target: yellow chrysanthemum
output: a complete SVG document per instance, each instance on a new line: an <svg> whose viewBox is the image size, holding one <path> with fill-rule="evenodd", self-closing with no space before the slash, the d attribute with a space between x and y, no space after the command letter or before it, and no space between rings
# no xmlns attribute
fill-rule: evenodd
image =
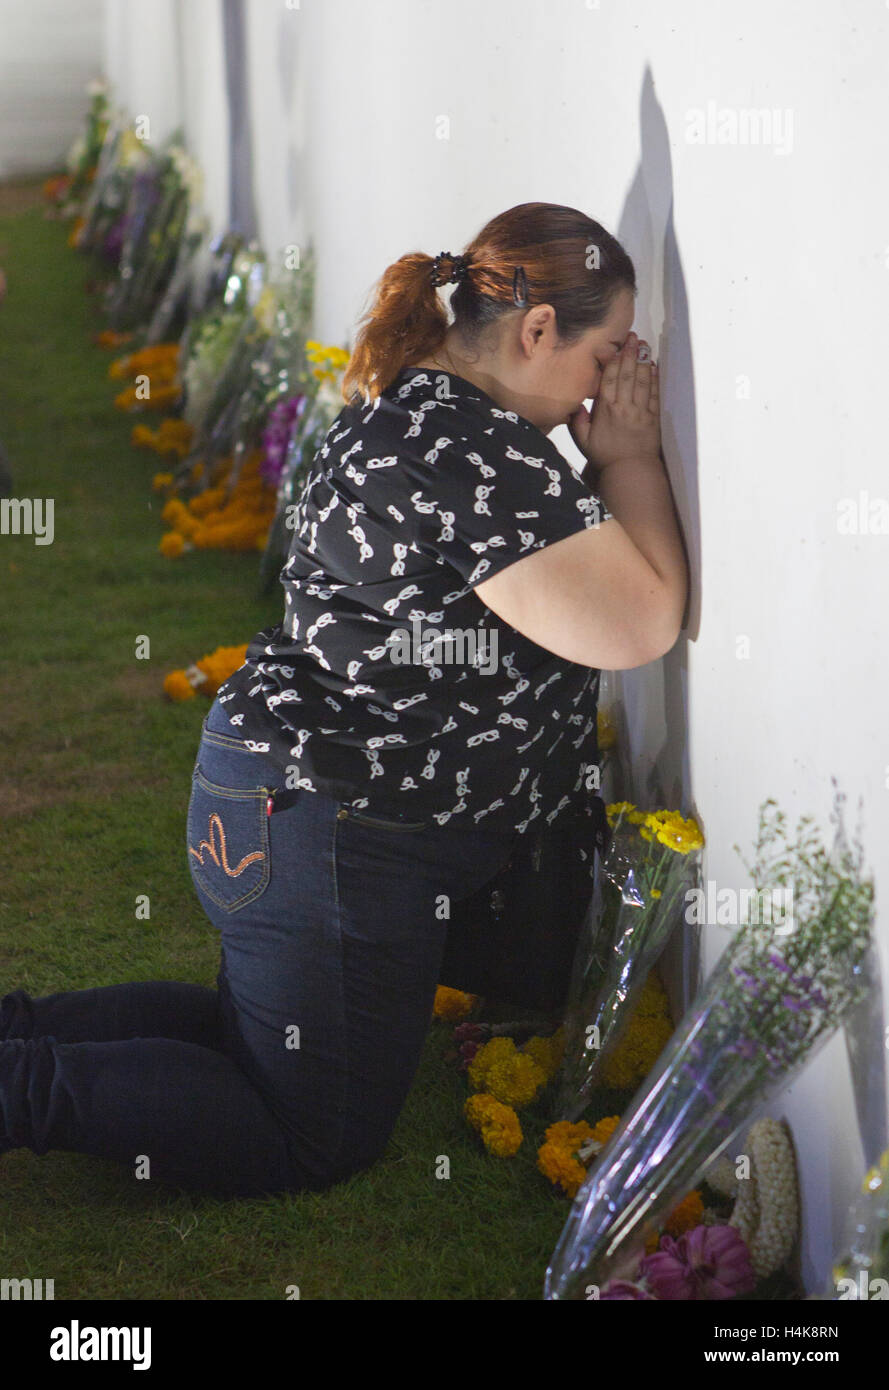
<svg viewBox="0 0 889 1390"><path fill-rule="evenodd" d="M464 1106L464 1114L471 1127L479 1132L486 1149L495 1156L506 1157L514 1155L522 1143L523 1136L516 1112L489 1094L479 1094L468 1097Z"/></svg>

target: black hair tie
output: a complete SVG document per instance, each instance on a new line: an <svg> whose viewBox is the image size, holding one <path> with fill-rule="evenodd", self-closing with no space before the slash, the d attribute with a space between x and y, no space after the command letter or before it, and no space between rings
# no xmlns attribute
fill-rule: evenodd
<svg viewBox="0 0 889 1390"><path fill-rule="evenodd" d="M471 254L467 253L455 256L447 251L443 251L434 257L430 275L430 282L434 287L452 282L461 282L467 278ZM451 262L451 269L449 274L445 275L442 270L443 262L447 260Z"/></svg>

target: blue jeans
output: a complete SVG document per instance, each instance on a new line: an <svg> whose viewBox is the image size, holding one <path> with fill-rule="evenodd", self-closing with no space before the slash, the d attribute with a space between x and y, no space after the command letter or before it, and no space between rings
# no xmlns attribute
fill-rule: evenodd
<svg viewBox="0 0 889 1390"><path fill-rule="evenodd" d="M215 705L204 722L186 818L186 850L195 891L222 944L216 989L170 981L135 982L33 998L19 989L0 998L0 1149L66 1150L113 1158L133 1173L194 1191L233 1196L327 1187L373 1164L382 1154L415 1076L428 1028L453 906L469 900L506 862L519 836L363 816L326 795L284 788L278 767L220 728Z"/></svg>

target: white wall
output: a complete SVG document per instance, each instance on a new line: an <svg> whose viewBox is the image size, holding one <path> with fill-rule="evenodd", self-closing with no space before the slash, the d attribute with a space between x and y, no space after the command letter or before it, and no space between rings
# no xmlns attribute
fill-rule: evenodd
<svg viewBox="0 0 889 1390"><path fill-rule="evenodd" d="M540 198L581 207L621 237L636 262L640 285L636 329L652 342L662 367L664 447L692 559L695 594L687 631L667 660L621 677L630 717L635 796L678 803L699 817L708 839L704 874L721 886L743 887L747 878L732 843L750 857L759 804L774 795L792 820L811 812L830 836L831 773L848 794L847 829L862 796L866 852L876 874L884 973L889 929L881 903L889 816L889 747L882 721L888 658L881 632L889 537L839 534L836 505L844 497L885 495L882 324L887 306L886 68L889 11L867 0L820 8L797 0L600 2L577 0L247 0L247 60L260 236L270 252L311 235L319 258L316 337L346 343L373 282L389 262L410 249L461 249L490 216L518 202ZM782 1099L801 1157L807 1225L802 1267L810 1289L822 1287L863 1168L886 1142L882 1030L874 1024L858 1035L857 1106L843 1039L839 1037ZM129 35L129 57L110 71L131 111L159 106L159 76L177 71L174 59L159 54L173 0L156 0L158 43ZM777 111L785 122L766 144L688 143L688 111L718 107ZM215 4L199 0L212 56L200 95L182 100L191 132L214 154L207 172L212 205L225 206L223 163L201 107L220 111ZM723 931L704 929L703 964L708 970L725 944ZM121 23L120 0L109 0L112 25ZM564 428L555 438L575 458ZM177 95L164 89L172 120Z"/></svg>
<svg viewBox="0 0 889 1390"><path fill-rule="evenodd" d="M84 87L102 73L103 0L78 0L77 4L58 5L57 0L0 0L0 178L23 177L60 169L73 140L82 132L89 101Z"/></svg>
<svg viewBox="0 0 889 1390"><path fill-rule="evenodd" d="M885 884L884 847L889 829L889 747L881 724L887 651L879 636L889 537L839 535L836 504L844 496L883 494L882 356L875 338L887 304L887 114L883 79L889 42L889 14L865 0L818 10L800 0L678 4L508 0L306 0L289 18L306 80L307 141L305 199L319 258L317 336L337 342L349 331L373 282L387 263L409 249L460 249L491 215L522 200L541 199L582 207L621 237L636 262L640 285L636 328L653 343L662 365L664 446L692 558L695 592L688 631L666 661L621 678L630 713L636 797L667 800L697 814L709 841L703 872L720 886L743 887L747 877L733 843L750 858L759 804L774 795L792 821L811 812L830 837L831 772L853 802L863 795L867 856ZM791 1121L801 1158L807 1226L802 1272L813 1289L827 1278L846 1209L865 1165L886 1142L883 1075L856 1116L844 1041L837 1039L775 1108ZM769 144L688 143L688 113L707 104L780 113ZM726 934L713 926L702 934L705 972L724 948ZM255 28L283 26L279 8L250 2ZM275 166L260 176L280 208ZM257 87L254 101L270 115L275 97ZM873 1028L874 1062L882 1069L882 1032ZM571 457L574 449L562 429L555 438ZM887 920L879 920L885 967Z"/></svg>
<svg viewBox="0 0 889 1390"><path fill-rule="evenodd" d="M181 125L183 116L183 74L177 0L152 0L148 7L129 0L105 0L106 16L104 55L107 78L113 89L111 94L113 103L122 106L130 117L148 117L148 136L153 146L159 146Z"/></svg>

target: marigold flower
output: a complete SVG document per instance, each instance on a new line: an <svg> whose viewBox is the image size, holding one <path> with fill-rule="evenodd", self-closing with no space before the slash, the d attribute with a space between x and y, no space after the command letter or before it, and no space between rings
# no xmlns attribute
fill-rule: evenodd
<svg viewBox="0 0 889 1390"><path fill-rule="evenodd" d="M497 1060L488 1068L486 1078L486 1090L502 1103L514 1107L522 1107L534 1101L547 1080L546 1074L529 1055L517 1051L510 1057Z"/></svg>
<svg viewBox="0 0 889 1390"><path fill-rule="evenodd" d="M535 1035L526 1041L522 1046L521 1051L532 1057L537 1064L544 1073L548 1080L555 1076L561 1062L563 1047L555 1034L549 1037Z"/></svg>
<svg viewBox="0 0 889 1390"><path fill-rule="evenodd" d="M537 1162L538 1170L554 1184L562 1188L566 1195L573 1199L586 1177L586 1167L576 1155L583 1143L592 1137L593 1131L585 1121L574 1123L561 1120L546 1129L544 1142L538 1151Z"/></svg>
<svg viewBox="0 0 889 1390"><path fill-rule="evenodd" d="M599 1085L620 1090L635 1088L649 1073L661 1052L673 1033L673 1025L668 1017L647 1017L634 1014L629 1021L626 1031L611 1053L605 1059L597 1079Z"/></svg>
<svg viewBox="0 0 889 1390"><path fill-rule="evenodd" d="M678 1238L687 1231L702 1223L704 1212L704 1206L700 1191L695 1189L686 1196L668 1216L663 1226L663 1232ZM658 1249L659 1233L654 1233L646 1242L646 1251L651 1254Z"/></svg>
<svg viewBox="0 0 889 1390"><path fill-rule="evenodd" d="M466 1018L475 1008L478 1003L479 996L448 987L437 986L433 1007L434 1016L445 1020Z"/></svg>
<svg viewBox="0 0 889 1390"><path fill-rule="evenodd" d="M246 656L247 644L232 647L220 647L187 668L169 673L164 682L164 689L171 699L179 701L193 697L198 690L203 694L211 697L215 695L219 687L232 673L243 665Z"/></svg>
<svg viewBox="0 0 889 1390"><path fill-rule="evenodd" d="M197 494L187 502L188 509L193 516L202 517L219 510L226 500L226 493L224 487L211 487Z"/></svg>
<svg viewBox="0 0 889 1390"><path fill-rule="evenodd" d="M164 691L170 699L179 702L189 699L194 698L196 693L194 688L186 676L184 670L177 670L169 673L164 679L163 686Z"/></svg>
<svg viewBox="0 0 889 1390"><path fill-rule="evenodd" d="M163 535L159 543L159 549L162 554L169 558L176 558L180 556L186 547L185 539L178 531L172 531Z"/></svg>
<svg viewBox="0 0 889 1390"><path fill-rule="evenodd" d="M464 1114L468 1122L480 1135L487 1151L498 1157L514 1156L522 1142L523 1137L518 1117L514 1110L498 1101L495 1097L487 1094L469 1096L464 1105Z"/></svg>
<svg viewBox="0 0 889 1390"><path fill-rule="evenodd" d="M501 1059L514 1054L515 1050L515 1044L512 1038L498 1036L491 1039L480 1048L476 1056L468 1069L468 1077L470 1084L475 1091L482 1091L486 1089L485 1084L487 1072L495 1060Z"/></svg>
<svg viewBox="0 0 889 1390"><path fill-rule="evenodd" d="M620 1124L620 1116L610 1116L599 1120L590 1133L590 1137L594 1142L604 1145L610 1138Z"/></svg>

